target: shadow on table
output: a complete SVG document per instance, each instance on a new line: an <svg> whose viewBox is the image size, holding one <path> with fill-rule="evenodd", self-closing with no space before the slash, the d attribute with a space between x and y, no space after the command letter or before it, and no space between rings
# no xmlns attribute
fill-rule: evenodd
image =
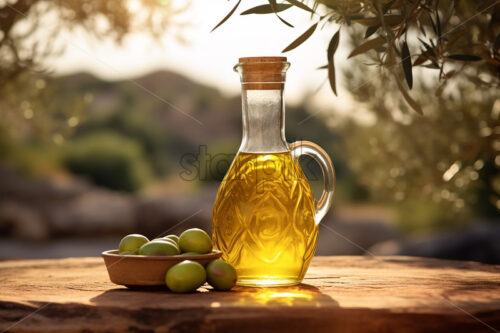
<svg viewBox="0 0 500 333"><path fill-rule="evenodd" d="M301 284L296 286L284 287L255 288L247 287L234 287L231 291L223 292L216 291L209 287L200 287L196 293L182 294L173 293L164 288L117 288L106 291L90 300L94 304L111 306L113 305L124 306L129 306L150 307L153 305L160 307L170 307L177 304L180 308L199 307L211 308L247 306L280 306L333 307L337 307L338 303L329 296L320 292L319 288L306 284Z"/></svg>

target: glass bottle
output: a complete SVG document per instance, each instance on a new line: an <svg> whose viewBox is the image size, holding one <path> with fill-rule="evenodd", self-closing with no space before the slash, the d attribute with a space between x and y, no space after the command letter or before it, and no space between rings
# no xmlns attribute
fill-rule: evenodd
<svg viewBox="0 0 500 333"><path fill-rule="evenodd" d="M214 246L223 252L223 259L235 267L238 274L238 285L249 286L275 286L294 285L301 282L306 272L316 247L319 223L331 206L335 187L335 174L333 164L325 151L312 142L303 141L287 144L285 137L285 119L283 95L286 71L290 64L286 61L286 57L249 57L240 59L234 70L240 74L242 86L242 102L243 134L241 146L219 188L213 210L212 226ZM324 189L319 201L315 201L311 188L297 160L304 154L312 157L321 165L324 181Z"/></svg>

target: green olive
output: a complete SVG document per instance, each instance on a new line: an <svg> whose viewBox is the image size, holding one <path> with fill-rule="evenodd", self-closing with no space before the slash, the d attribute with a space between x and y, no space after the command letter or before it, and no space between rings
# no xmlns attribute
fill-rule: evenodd
<svg viewBox="0 0 500 333"><path fill-rule="evenodd" d="M212 242L210 236L203 230L196 228L185 230L180 236L179 239L179 246L182 252L195 252L201 254L211 253L212 248Z"/></svg>
<svg viewBox="0 0 500 333"><path fill-rule="evenodd" d="M229 264L222 260L218 259L210 262L206 269L207 275L207 282L217 290L224 291L230 290L236 283L237 279L237 274L235 268Z"/></svg>
<svg viewBox="0 0 500 333"><path fill-rule="evenodd" d="M198 288L205 283L206 279L206 274L205 270L203 266L197 262L188 260L185 260L171 267L168 271L166 275L165 280L167 287L172 291L178 293L183 293L194 292Z"/></svg>
<svg viewBox="0 0 500 333"><path fill-rule="evenodd" d="M174 242L178 244L179 240L179 236L173 234L169 235L168 235L162 238L166 239L170 239L174 241Z"/></svg>
<svg viewBox="0 0 500 333"><path fill-rule="evenodd" d="M149 241L145 236L138 234L130 234L126 236L120 241L119 248L119 253L128 252L136 252L141 246Z"/></svg>
<svg viewBox="0 0 500 333"><path fill-rule="evenodd" d="M169 242L165 241L151 241L141 246L138 252L139 255L154 256L171 255L175 255L179 254L179 249L173 244Z"/></svg>
<svg viewBox="0 0 500 333"><path fill-rule="evenodd" d="M166 238L158 238L151 240L154 241L161 241L170 243L176 246L177 248L178 246L178 244L174 241L172 239Z"/></svg>

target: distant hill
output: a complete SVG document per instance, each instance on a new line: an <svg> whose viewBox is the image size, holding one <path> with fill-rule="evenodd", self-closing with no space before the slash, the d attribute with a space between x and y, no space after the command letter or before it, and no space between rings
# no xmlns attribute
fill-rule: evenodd
<svg viewBox="0 0 500 333"><path fill-rule="evenodd" d="M238 122L241 122L239 98L226 98L216 89L196 83L181 75L166 71L158 71L132 80L110 81L104 81L86 73L81 73L58 77L51 80L52 88L58 90L58 95L69 99L75 95L83 96L90 93L93 99L87 114L90 118L102 116L115 112L140 112L158 122L168 133L172 133L179 139L196 144L214 140L221 140L239 135ZM190 116L198 120L203 124L201 125L188 116Z"/></svg>
<svg viewBox="0 0 500 333"><path fill-rule="evenodd" d="M50 78L48 85L54 92L58 100L54 102L54 107L63 108L71 107L72 101L85 99L90 102L85 108L81 125L77 127L74 138L98 130L111 130L136 138L141 141L160 174L171 170L176 167L181 156L186 153L197 153L199 145L208 145L209 152L235 153L241 139L241 101L239 96L229 98L223 95L216 89L193 81L179 74L167 71L158 71L131 80L105 81L87 73L80 73ZM298 123L309 115L303 107L289 108L286 115L286 131L289 141L300 140L309 140L317 142L327 150L331 150L334 142L341 139L327 128L324 121L315 117L302 124Z"/></svg>

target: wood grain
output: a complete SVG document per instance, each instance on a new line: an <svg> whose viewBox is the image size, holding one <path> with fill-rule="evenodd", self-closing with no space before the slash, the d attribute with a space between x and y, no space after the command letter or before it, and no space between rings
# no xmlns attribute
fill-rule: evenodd
<svg viewBox="0 0 500 333"><path fill-rule="evenodd" d="M55 260L21 260L0 262L0 329L15 332L168 332L309 332L491 332L500 331L500 267L476 263L407 257L385 257L377 258L353 256L315 257L303 284L295 287L257 289L239 287L230 292L214 292L207 285L194 294L180 295L163 290L130 290L110 283L102 258L75 258Z"/></svg>

